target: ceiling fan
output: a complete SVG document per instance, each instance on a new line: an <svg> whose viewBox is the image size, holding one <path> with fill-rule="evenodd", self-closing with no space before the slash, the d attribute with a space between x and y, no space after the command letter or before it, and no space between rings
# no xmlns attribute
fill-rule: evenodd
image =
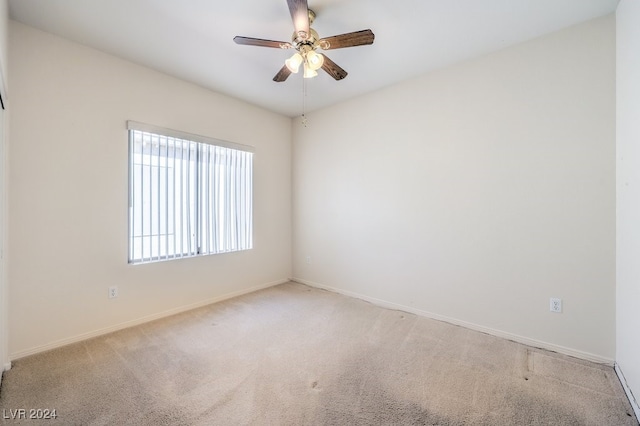
<svg viewBox="0 0 640 426"><path fill-rule="evenodd" d="M296 53L284 62L285 64L272 80L276 82L284 82L291 73L297 73L302 64L304 72L304 78L311 78L317 75L317 70L321 68L336 80L343 80L348 73L325 55L315 52L318 48L326 50L373 44L375 36L370 29L353 32L324 38L320 38L317 32L310 27L316 16L314 12L308 8L307 0L287 0L295 31L292 36L291 42L276 41L240 36L234 37L234 42L241 45L248 45L264 47L287 49L295 49Z"/></svg>

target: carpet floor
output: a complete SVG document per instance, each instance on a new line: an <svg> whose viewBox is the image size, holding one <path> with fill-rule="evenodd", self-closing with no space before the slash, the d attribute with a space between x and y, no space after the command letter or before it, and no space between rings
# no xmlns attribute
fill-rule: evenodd
<svg viewBox="0 0 640 426"><path fill-rule="evenodd" d="M14 361L13 368L5 373L0 394L0 420L7 424L112 425L445 425L638 425L613 368L538 349L449 324L398 311L384 309L356 299L294 283L289 283ZM56 413L55 420L22 419L23 409L25 417Z"/></svg>

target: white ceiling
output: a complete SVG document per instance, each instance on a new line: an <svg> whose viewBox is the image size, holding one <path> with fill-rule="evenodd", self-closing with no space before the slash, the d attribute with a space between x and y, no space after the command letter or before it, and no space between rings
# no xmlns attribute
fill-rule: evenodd
<svg viewBox="0 0 640 426"><path fill-rule="evenodd" d="M284 84L271 81L292 51L237 45L232 40L237 35L275 40L290 41L293 28L286 0L9 0L10 15L13 19L211 89L292 117L302 113L303 81L301 74L292 74ZM613 12L620 0L308 0L309 7L318 14L313 26L322 37L370 28L376 36L374 45L327 51L327 55L349 73L346 79L337 82L321 70L318 77L307 81L306 111L310 112L406 79Z"/></svg>

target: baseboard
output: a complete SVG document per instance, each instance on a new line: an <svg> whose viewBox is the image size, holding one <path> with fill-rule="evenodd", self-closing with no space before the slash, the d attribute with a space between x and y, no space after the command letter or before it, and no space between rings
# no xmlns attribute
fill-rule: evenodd
<svg viewBox="0 0 640 426"><path fill-rule="evenodd" d="M356 298L366 301L381 307L402 311L437 320L463 327L527 345L537 348L544 349L601 364L614 366L614 360L612 359L546 342L498 330L472 323L395 303L367 296L357 293L297 278L291 278L292 281Z"/></svg>
<svg viewBox="0 0 640 426"><path fill-rule="evenodd" d="M288 278L251 287L194 303L147 316L114 325L52 342L47 344L10 354L11 361L28 356L92 338L142 324L159 319L205 306L264 289L291 281ZM9 361L9 369L11 364Z"/></svg>
<svg viewBox="0 0 640 426"><path fill-rule="evenodd" d="M614 369L620 381L635 414L636 418L640 421L640 406L629 386L620 367L618 363L615 363Z"/></svg>

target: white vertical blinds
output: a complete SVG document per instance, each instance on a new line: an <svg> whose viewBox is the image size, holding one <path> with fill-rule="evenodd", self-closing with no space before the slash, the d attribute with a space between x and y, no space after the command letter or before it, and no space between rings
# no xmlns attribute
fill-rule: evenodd
<svg viewBox="0 0 640 426"><path fill-rule="evenodd" d="M252 183L253 155L252 148L128 121L129 140L129 263L137 263L252 249Z"/></svg>

